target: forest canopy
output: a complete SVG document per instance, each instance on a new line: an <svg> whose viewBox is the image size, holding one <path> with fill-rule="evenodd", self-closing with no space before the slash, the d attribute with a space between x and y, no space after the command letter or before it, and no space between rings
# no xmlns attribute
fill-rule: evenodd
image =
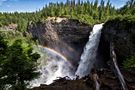
<svg viewBox="0 0 135 90"><path fill-rule="evenodd" d="M22 32L26 30L28 25L30 21L34 22L38 22L43 20L47 18L49 16L53 17L58 16L70 18L75 19L79 19L79 20L90 24L94 24L100 22L104 22L111 18L115 17L119 15L134 15L135 13L135 0L131 0L127 1L127 3L122 7L118 9L115 8L110 2L110 0L109 0L106 2L103 0L100 2L97 0L93 1L95 2L90 2L89 0L85 1L77 0L79 1L73 0L67 0L64 4L63 2L57 3L49 3L49 4L44 6L43 9L35 12L29 13L28 12L24 13L20 13L16 12L12 13L0 13L0 27L5 26L3 25L8 25L12 23L14 23L18 24L18 28L17 29Z"/></svg>
<svg viewBox="0 0 135 90"><path fill-rule="evenodd" d="M34 71L36 71L36 60L40 57L39 54L35 53L32 52L33 49L30 43L31 43L32 39L30 36L27 36L27 29L29 24L43 21L48 17L65 17L71 19L77 19L81 21L92 25L98 23L105 22L112 19L117 18L130 17L130 19L128 18L129 21L135 21L134 16L135 18L135 0L130 0L122 7L118 9L113 6L110 2L109 0L106 2L103 0L100 2L97 0L93 1L95 2L90 2L89 0L85 1L77 0L79 1L73 0L67 0L64 4L63 2L57 3L48 3L50 4L44 6L43 9L35 12L29 13L31 12L21 13L17 12L11 13L0 13L0 33L1 35L4 30L4 34L6 37L7 41L4 40L6 39L2 36L0 36L0 88L5 88L6 85L9 84L13 90L26 90L24 89L27 85L26 81L29 81L36 77L39 73ZM135 66L135 56L126 60L123 64L128 63L128 66L124 66L128 68L130 66ZM5 29L5 26L9 26L11 24L16 25L16 30L11 31L7 32ZM27 39L29 41L24 41ZM8 41L10 41L10 45L9 43ZM11 37L8 36L12 35L11 36ZM131 62L128 61L133 61Z"/></svg>

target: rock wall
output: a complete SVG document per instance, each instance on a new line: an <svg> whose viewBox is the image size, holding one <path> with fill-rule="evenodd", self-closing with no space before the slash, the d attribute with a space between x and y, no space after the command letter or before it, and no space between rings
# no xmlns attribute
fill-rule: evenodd
<svg viewBox="0 0 135 90"><path fill-rule="evenodd" d="M92 29L92 27L86 24L80 22L76 20L72 20L63 18L50 18L45 21L45 22L33 24L29 26L29 32L31 32L33 36L39 40L42 45L52 48L58 52L62 54L67 58L74 64L76 64L80 58L80 56L87 41L88 41L89 33ZM110 42L113 42L115 47L114 47L117 57L118 63L119 65L127 58L135 54L135 22L127 20L114 19L106 22L103 27L100 41L98 53L98 57L101 61L105 61L105 63L99 65L107 64L110 59ZM62 80L62 82L58 81L53 84L48 86L44 85L36 88L36 87L31 90L44 90L46 89L51 90L55 89L62 90L64 89L69 90L75 90L79 89L75 87L79 87L82 90L86 89L92 90L96 88L91 84L94 84L92 80L89 79L92 79L88 77L88 78L80 80L72 80L66 81L68 80ZM118 77L114 74L113 70L106 65L108 69L99 68L101 69L96 73L99 75L99 79L101 86L100 88L104 90L119 89L121 89L120 83L118 81ZM130 90L134 90L135 88L135 77L134 79L135 74L133 72L120 68L129 89Z"/></svg>
<svg viewBox="0 0 135 90"><path fill-rule="evenodd" d="M64 76L64 78L61 78L57 80L55 80L55 82L49 85L45 85L43 84L38 87L35 87L31 89L27 89L30 90L96 90L94 79L94 74L91 74L81 79L70 80L66 80ZM100 86L100 90L123 90L120 85L117 78L113 72L111 71L109 70L111 69L101 69L103 70L98 70L96 71L98 75L99 78L98 79ZM125 70L123 71L122 72L127 82L128 88L128 90L135 90L135 78L133 74L128 71Z"/></svg>
<svg viewBox="0 0 135 90"><path fill-rule="evenodd" d="M89 34L92 29L93 28L89 25L84 23L82 23L77 20L62 18L49 17L46 21L42 22L38 22L35 24L31 24L28 28L29 32L32 33L33 37L38 39L41 45L51 48L55 50L63 55L74 64L77 65L76 61L77 62L78 62L80 58L80 56L86 43L88 40Z"/></svg>
<svg viewBox="0 0 135 90"><path fill-rule="evenodd" d="M102 33L100 45L100 49L103 51L101 51L105 58L106 56L106 59L109 59L109 57L108 57L110 53L109 52L109 42L112 41L114 43L115 47L115 52L116 52L119 63L122 63L122 61L129 57L130 57L130 56L135 54L135 23L134 21L130 21L127 19L120 20L119 18L117 19L111 20L105 23L103 29L102 28Z"/></svg>

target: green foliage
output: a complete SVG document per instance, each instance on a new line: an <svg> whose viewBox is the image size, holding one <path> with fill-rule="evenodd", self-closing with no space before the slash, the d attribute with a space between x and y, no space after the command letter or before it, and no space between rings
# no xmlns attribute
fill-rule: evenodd
<svg viewBox="0 0 135 90"><path fill-rule="evenodd" d="M20 20L22 21L18 21L18 25L17 30L23 32L27 30L27 25L28 21L24 19Z"/></svg>
<svg viewBox="0 0 135 90"><path fill-rule="evenodd" d="M42 10L32 13L17 13L19 12L11 13L0 13L0 27L3 26L8 25L14 23L18 25L17 29L22 32L26 31L27 30L28 22L33 21L33 22L37 22L47 18L49 16L53 17L60 16L65 16L72 19L78 19L85 22L90 24L94 24L98 22L99 23L107 20L111 17L114 17L120 15L134 15L135 13L135 0L129 0L122 8L118 9L116 9L111 5L110 0L108 0L106 4L104 0L101 0L101 2L98 2L98 0L93 1L95 2L90 2L89 0L85 1L78 0L79 1L75 2L76 0L67 0L64 4L63 2L57 3L49 3L49 5L45 5Z"/></svg>
<svg viewBox="0 0 135 90"><path fill-rule="evenodd" d="M130 56L132 57L126 59L123 63L123 64L126 69L131 68L135 68L135 54L134 56Z"/></svg>
<svg viewBox="0 0 135 90"><path fill-rule="evenodd" d="M89 0L85 1L78 0L76 3L75 0L67 0L66 3L61 2L59 3L49 3L49 5L47 5L41 10L37 12L31 13L20 13L16 12L12 13L0 13L0 27L9 26L7 25L13 24L17 24L17 31L9 31L1 30L0 35L0 88L3 89L7 85L11 85L11 88L15 90L22 90L27 89L24 87L28 84L26 82L31 80L36 77L39 73L35 72L36 68L36 61L39 57L39 54L35 53L32 52L32 48L30 44L32 40L31 36L29 35L25 37L24 33L26 33L27 27L29 22L33 22L31 23L43 21L49 16L55 17L58 16L63 16L72 19L77 19L86 23L91 24L99 23L108 21L109 22L113 21L120 22L125 22L122 28L126 25L128 25L126 22L130 22L130 24L134 24L135 22L135 0L129 0L122 8L118 9L116 9L111 5L110 0L108 0L107 4L105 4L104 0L101 0L101 2L98 2L98 0L93 1L95 2L90 2ZM125 68L131 68L135 67L135 56L131 56L131 57L124 61L123 64ZM3 36L4 37L6 38L4 40ZM129 29L124 29L127 30Z"/></svg>
<svg viewBox="0 0 135 90"><path fill-rule="evenodd" d="M128 15L126 14L131 15L135 15L135 0L128 0L124 6L119 10L118 11L119 13L123 15Z"/></svg>
<svg viewBox="0 0 135 90"><path fill-rule="evenodd" d="M35 22L36 21L40 20L40 13L34 12L36 13L21 13L16 12L12 13L0 13L0 27L9 26L7 25L13 24L17 24L17 30L21 32L23 32L27 30L28 22L33 21Z"/></svg>
<svg viewBox="0 0 135 90"><path fill-rule="evenodd" d="M26 83L26 82L31 80L39 75L38 71L37 73L36 70L36 65L37 67L36 62L39 57L40 57L39 54L35 53L32 52L33 49L32 48L25 40L20 40L22 39L17 40L10 46L8 46L6 42L1 38L0 39L0 44L4 46L1 46L0 49L1 47L0 52L0 57L1 55L0 60L0 87L2 88L7 85L11 85L11 89L16 90L25 90L28 83ZM4 50L4 54L3 52Z"/></svg>
<svg viewBox="0 0 135 90"><path fill-rule="evenodd" d="M129 27L133 26L135 23L135 15L116 15L118 16L113 16L109 17L109 18L106 23L109 23L114 22L118 24L118 23L122 23L121 28L121 29L129 31L127 30L131 30L130 29ZM120 28L120 27L119 26L119 28Z"/></svg>
<svg viewBox="0 0 135 90"><path fill-rule="evenodd" d="M78 0L79 1L75 3L75 0L73 1L66 0L68 1L65 3L50 3L49 6L44 7L41 11L38 12L41 12L41 17L44 18L45 18L49 16L70 16L71 19L78 19L82 21L85 21L87 23L92 24L96 23L100 21L106 20L108 16L116 14L116 10L115 8L111 6L110 1L108 1L106 5L105 5L103 0L101 0L101 2L99 6L98 5L98 0L94 0L96 1L93 3L92 2L90 3L89 1L81 2Z"/></svg>
<svg viewBox="0 0 135 90"><path fill-rule="evenodd" d="M113 18L116 19L120 21L122 21L126 20L130 22L131 21L135 22L135 15L120 15Z"/></svg>
<svg viewBox="0 0 135 90"><path fill-rule="evenodd" d="M1 35L0 36L0 63L2 62L2 58L3 59L6 52L4 51L6 50L8 46L7 47L7 43ZM1 67L1 64L0 65Z"/></svg>

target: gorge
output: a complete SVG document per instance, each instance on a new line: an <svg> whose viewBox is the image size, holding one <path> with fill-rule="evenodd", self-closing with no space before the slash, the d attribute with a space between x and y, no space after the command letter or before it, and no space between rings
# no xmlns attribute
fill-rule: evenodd
<svg viewBox="0 0 135 90"><path fill-rule="evenodd" d="M0 90L135 90L135 0L0 0Z"/></svg>
<svg viewBox="0 0 135 90"><path fill-rule="evenodd" d="M102 27L103 24L99 24L94 26L92 32L90 33L89 40L84 48L84 50L81 56L81 61L80 59L78 67L74 66L72 66L72 69L71 66L72 64L69 62L68 61L65 57L61 55L57 52L53 50L49 49L45 47L40 47L42 46L38 47L41 48L42 53L48 53L48 57L51 56L53 57L51 58L46 61L45 60L45 59L41 57L41 59L40 64L42 65L40 69L39 67L39 71L41 71L41 77L40 75L39 79L32 81L31 84L35 84L38 83L40 83L35 86L39 86L41 84L49 84L53 83L53 80L55 80L59 77L64 77L68 76L71 79L76 78L76 76L80 76L78 77L81 78L89 74L91 69L92 69L94 64L95 64L97 53L96 55L97 51L100 38L101 31ZM72 72L72 76L71 74ZM35 85L31 85L33 86Z"/></svg>
<svg viewBox="0 0 135 90"><path fill-rule="evenodd" d="M117 52L116 48L117 49L122 48L120 47L118 48L118 44L116 43L115 42L116 39L115 39L114 35L124 35L128 32L125 32L121 33L123 31L123 28L122 28L118 30L122 30L119 34L114 33L115 30L117 30L116 26L113 27L109 26L110 32L107 27L108 27L110 21L109 21L103 25L103 29L102 26L102 24L96 25L95 24L92 31L92 26L87 25L80 22L76 20L70 20L61 18L58 18L54 19L46 19L48 20L44 23L38 23L38 25L29 27L29 33L30 31L33 35L33 37L37 38L42 46L45 46L51 48L56 51L56 52L61 53L62 57L64 56L69 62L73 67L68 71L72 70L72 75L62 73L66 75L64 76L63 76L60 74L62 71L59 72L59 75L52 79L54 80L58 77L64 78L64 77L68 76L67 81L69 80L70 83L70 79L74 81L75 79L79 77L80 78L89 75L91 69L95 68L97 69L96 72L94 70L95 75L93 74L95 76L92 76L93 80L96 80L95 83L95 85L99 87L96 88L102 88L103 86L101 83L108 83L104 80L108 78L103 79L106 75L101 78L100 73L98 72L102 72L101 69L108 74L111 72L113 76L109 77L111 78L114 77L120 79L120 82L118 81L117 80L115 81L114 86L116 87L109 86L109 88L121 88L123 87L124 90L126 90L127 87L124 80L125 78L125 76L123 80L118 77L121 77L118 70L118 65L117 68L117 70L115 72L119 74L115 74L113 71L113 68L110 67L115 67L116 67L116 64L113 65L111 61L109 60L111 59L110 54L110 42L114 42L114 46L115 46L114 50L116 50L116 54L117 56ZM118 64L122 61L119 61L119 58L124 56L122 55L118 56ZM122 86L120 86L119 87L119 83L121 82L123 82ZM109 71L104 71L104 68L107 68ZM98 77L98 75L99 75L101 79L95 78L93 77ZM51 84L49 83L50 85L48 86L43 86L46 88L50 86L51 87ZM72 24L73 24L73 26L69 26ZM40 83L41 85L45 83ZM39 90L37 89L32 89L35 90ZM91 33L90 36L89 35L89 33ZM101 33L101 37L100 39L100 35ZM66 64L67 67L69 66ZM59 70L58 68L56 71ZM115 83L116 83L118 84L115 85ZM88 38L88 36L89 37L89 41ZM121 54L123 52L122 50ZM67 70L69 69L68 67L67 69ZM93 71L92 69L91 73ZM99 82L100 79L100 83L97 82ZM119 22L122 23L124 22ZM116 24L111 24L114 25ZM118 28L120 27L119 25ZM111 29L114 28L116 29ZM125 38L124 41L126 40ZM99 47L98 45L99 42ZM109 80L112 81L111 79ZM85 45L86 43L86 47ZM84 48L84 52L83 50Z"/></svg>

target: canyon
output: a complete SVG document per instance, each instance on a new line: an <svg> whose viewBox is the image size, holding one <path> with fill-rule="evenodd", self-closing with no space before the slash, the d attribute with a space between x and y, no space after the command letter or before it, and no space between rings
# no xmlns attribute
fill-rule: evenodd
<svg viewBox="0 0 135 90"><path fill-rule="evenodd" d="M76 85L80 85L81 88L78 90L83 90L83 87L87 89L94 90L91 88L95 88L94 84L90 84L91 83L95 81L95 79L92 79L95 74L99 77L100 88L109 90L112 89L122 89L122 87L119 80L117 75L114 73L117 72L113 70L115 66L111 60L112 59L110 53L110 43L113 43L115 52L117 57L117 59L116 63L117 63L124 78L126 82L127 88L131 89L135 89L134 84L134 80L135 80L134 76L135 74L133 70L132 69L128 70L125 70L122 66L122 61L134 54L135 42L134 44L135 36L134 38L135 32L134 33L135 27L134 28L135 23L134 22L130 22L125 20L121 21L118 19L114 19L116 20L111 20L104 23L101 33L101 35L97 52L97 58L99 62L95 62L93 67L94 71L94 73L89 73L89 75L84 78L72 80L67 80L64 78L59 79L57 82L57 80L53 83L49 85L42 85L39 87L31 89L34 90L53 90L53 88L57 88L59 90L77 90L73 87L76 87ZM39 41L40 45L51 48L56 51L60 53L69 60L72 65L77 69L78 64L79 66L79 61L84 48L89 39L89 35L92 30L93 26L93 25L86 24L77 20L57 17L49 17L48 19L43 22L37 22L36 24L32 24L28 27L28 31L30 34L31 32L33 37ZM91 87L87 87L87 82L88 84L88 85L92 85ZM70 83L74 83L71 86Z"/></svg>

